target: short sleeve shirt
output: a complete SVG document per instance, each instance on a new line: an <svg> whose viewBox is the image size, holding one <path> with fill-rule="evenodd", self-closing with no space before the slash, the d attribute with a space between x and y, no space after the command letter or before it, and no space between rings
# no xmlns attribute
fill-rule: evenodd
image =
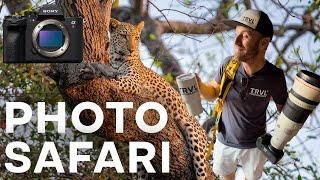
<svg viewBox="0 0 320 180"><path fill-rule="evenodd" d="M226 145L233 147L244 149L256 147L256 139L266 132L266 112L270 99L272 98L276 104L284 105L288 96L285 78L283 71L266 60L264 67L249 77L246 74L242 65L240 65L236 73L235 80L225 100L223 108L220 130L218 137L219 141ZM224 68L231 58L230 56L219 66L219 71L215 78L216 82L220 83Z"/></svg>

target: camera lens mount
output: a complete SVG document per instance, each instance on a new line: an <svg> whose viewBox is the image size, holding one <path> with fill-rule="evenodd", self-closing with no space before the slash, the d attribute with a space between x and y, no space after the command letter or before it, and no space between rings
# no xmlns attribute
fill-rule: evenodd
<svg viewBox="0 0 320 180"><path fill-rule="evenodd" d="M48 20L41 21L34 29L32 33L32 42L34 47L38 53L44 56L49 57L57 57L63 54L67 49L70 43L70 38L68 32L65 27L64 24L57 20L53 19L46 19ZM56 50L52 51L50 51L46 50L41 47L40 46L37 39L38 39L40 31L46 26L48 26L49 25L53 25L57 27L61 31L64 36L64 42L62 46Z"/></svg>

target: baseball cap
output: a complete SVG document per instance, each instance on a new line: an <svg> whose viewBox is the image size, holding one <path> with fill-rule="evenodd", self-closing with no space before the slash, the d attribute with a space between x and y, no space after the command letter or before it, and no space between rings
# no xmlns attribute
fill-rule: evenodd
<svg viewBox="0 0 320 180"><path fill-rule="evenodd" d="M238 25L248 27L259 32L265 37L269 37L272 39L273 34L274 32L272 23L267 14L262 11L250 9L245 11L241 14L241 16L234 20L224 20L223 23L231 27L235 27L234 28Z"/></svg>

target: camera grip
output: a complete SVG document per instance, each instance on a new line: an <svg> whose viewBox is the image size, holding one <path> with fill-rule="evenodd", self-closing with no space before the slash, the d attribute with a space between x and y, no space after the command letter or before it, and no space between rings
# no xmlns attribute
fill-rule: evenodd
<svg viewBox="0 0 320 180"><path fill-rule="evenodd" d="M8 32L6 33L4 37L4 62L7 63L19 62L23 62L25 54L25 41L23 35L21 35L19 31L18 31L12 30L14 31Z"/></svg>

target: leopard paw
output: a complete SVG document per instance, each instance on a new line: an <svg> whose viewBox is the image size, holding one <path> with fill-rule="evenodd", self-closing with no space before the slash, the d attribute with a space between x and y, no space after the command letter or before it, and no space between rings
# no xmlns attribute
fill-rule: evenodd
<svg viewBox="0 0 320 180"><path fill-rule="evenodd" d="M95 78L96 76L97 78L97 75L94 68L91 64L86 63L84 67L81 69L80 70L80 78L84 80L90 80Z"/></svg>

